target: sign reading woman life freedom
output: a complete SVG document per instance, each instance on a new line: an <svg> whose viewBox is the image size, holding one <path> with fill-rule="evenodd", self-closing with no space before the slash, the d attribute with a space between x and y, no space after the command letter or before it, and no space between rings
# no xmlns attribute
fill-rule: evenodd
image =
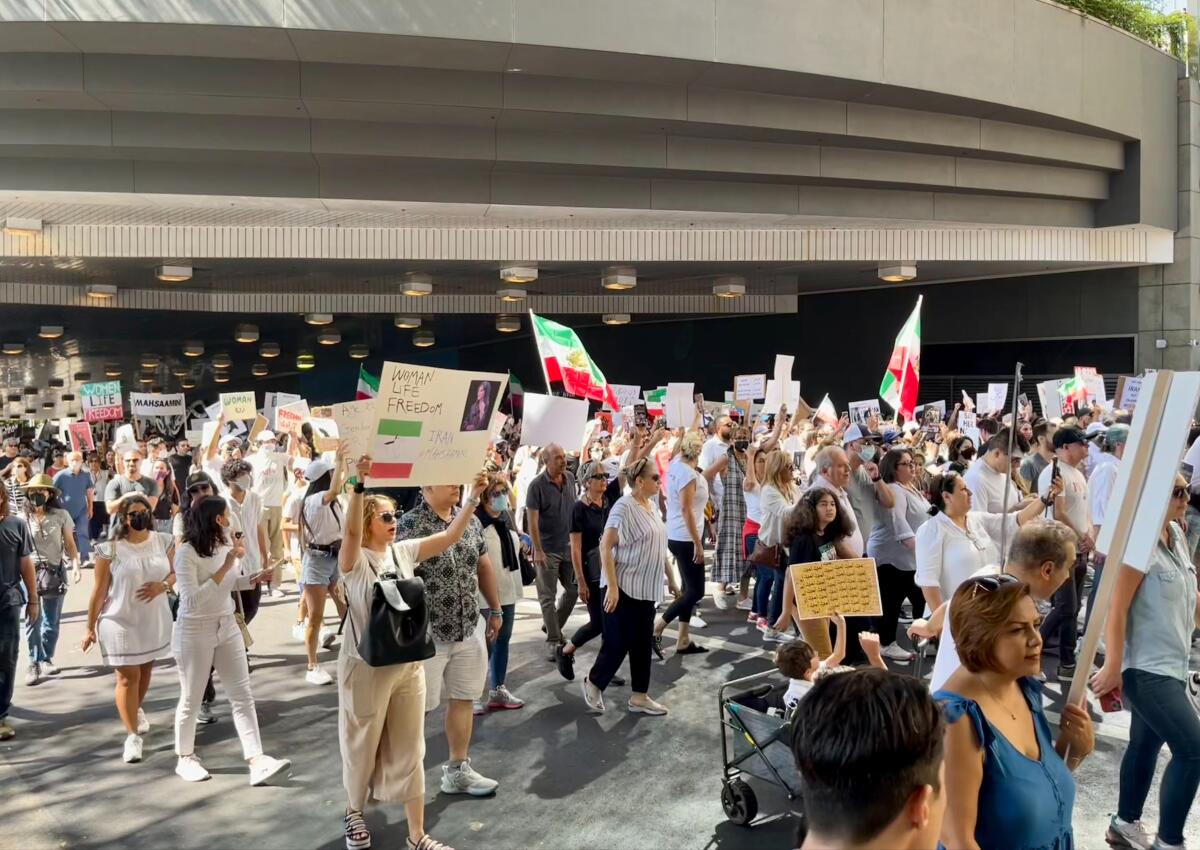
<svg viewBox="0 0 1200 850"><path fill-rule="evenodd" d="M368 482L373 486L421 486L431 484L464 484L470 482L483 465L490 436L488 424L495 413L508 380L507 373L481 373L386 362L382 371L371 443L372 467Z"/></svg>

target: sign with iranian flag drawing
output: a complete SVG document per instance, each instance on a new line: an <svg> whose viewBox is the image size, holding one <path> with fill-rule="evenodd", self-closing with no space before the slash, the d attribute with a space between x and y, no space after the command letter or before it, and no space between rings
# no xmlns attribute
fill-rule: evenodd
<svg viewBox="0 0 1200 850"><path fill-rule="evenodd" d="M120 381L106 381L108 382L85 383L80 386L81 405L85 423L116 421L123 418L123 408Z"/></svg>
<svg viewBox="0 0 1200 850"><path fill-rule="evenodd" d="M375 418L371 441L372 468L369 477L370 486L420 486L428 484L464 484L470 482L483 466L491 433L491 424L508 380L507 373L480 373L391 362L384 362L379 392L375 402Z"/></svg>

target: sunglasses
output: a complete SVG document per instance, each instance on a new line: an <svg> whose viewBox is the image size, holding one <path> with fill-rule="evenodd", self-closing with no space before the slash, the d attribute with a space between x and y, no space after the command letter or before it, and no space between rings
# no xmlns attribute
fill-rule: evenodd
<svg viewBox="0 0 1200 850"><path fill-rule="evenodd" d="M1185 486L1178 486L1173 488L1172 493L1172 497L1175 499L1185 499L1189 498L1189 489Z"/></svg>
<svg viewBox="0 0 1200 850"><path fill-rule="evenodd" d="M590 480L606 481L608 477L604 474L597 474L590 476Z"/></svg>
<svg viewBox="0 0 1200 850"><path fill-rule="evenodd" d="M388 510L377 515L377 518L385 524L390 524L396 520L396 514Z"/></svg>
<svg viewBox="0 0 1200 850"><path fill-rule="evenodd" d="M1005 586L1019 584L1019 580L1015 577L1009 574L999 574L995 575L982 576L971 579L973 583L972 598L982 589L986 592L994 592Z"/></svg>
<svg viewBox="0 0 1200 850"><path fill-rule="evenodd" d="M211 492L211 489L209 485L197 485L187 489L187 492L191 495L197 495L202 493Z"/></svg>

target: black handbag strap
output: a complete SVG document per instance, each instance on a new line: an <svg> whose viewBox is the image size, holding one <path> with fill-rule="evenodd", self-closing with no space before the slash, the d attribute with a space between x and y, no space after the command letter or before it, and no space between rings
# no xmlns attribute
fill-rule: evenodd
<svg viewBox="0 0 1200 850"><path fill-rule="evenodd" d="M346 606L341 622L339 624L338 637L342 635L346 622L350 615L351 606L348 598ZM393 544L389 544L388 548L388 552L395 567L397 575L399 575L399 563L393 548ZM362 555L368 567L376 577L377 582L379 578L379 574L375 569L369 558L364 554ZM350 622L352 638L357 646L358 640L352 618Z"/></svg>

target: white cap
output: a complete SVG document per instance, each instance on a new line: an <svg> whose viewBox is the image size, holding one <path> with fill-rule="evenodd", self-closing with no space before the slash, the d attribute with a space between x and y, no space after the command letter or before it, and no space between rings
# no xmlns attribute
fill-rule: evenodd
<svg viewBox="0 0 1200 850"><path fill-rule="evenodd" d="M258 442L275 442L277 439L276 435L270 429L265 429L257 435L256 440Z"/></svg>
<svg viewBox="0 0 1200 850"><path fill-rule="evenodd" d="M843 443L844 445L864 439L864 435L860 427L857 423L853 423L847 429L844 434Z"/></svg>
<svg viewBox="0 0 1200 850"><path fill-rule="evenodd" d="M220 445L226 445L232 442L240 446L242 442L241 437L233 435L229 435L221 439Z"/></svg>
<svg viewBox="0 0 1200 850"><path fill-rule="evenodd" d="M919 427L918 423L912 420L907 420L903 425L901 430L905 433L910 433L916 431Z"/></svg>
<svg viewBox="0 0 1200 850"><path fill-rule="evenodd" d="M1086 429L1085 435L1090 438L1106 432L1108 428L1103 422L1096 421L1089 424Z"/></svg>
<svg viewBox="0 0 1200 850"><path fill-rule="evenodd" d="M335 468L333 464L322 459L315 459L310 462L305 469L304 474L305 479L311 482L318 480L324 475Z"/></svg>

